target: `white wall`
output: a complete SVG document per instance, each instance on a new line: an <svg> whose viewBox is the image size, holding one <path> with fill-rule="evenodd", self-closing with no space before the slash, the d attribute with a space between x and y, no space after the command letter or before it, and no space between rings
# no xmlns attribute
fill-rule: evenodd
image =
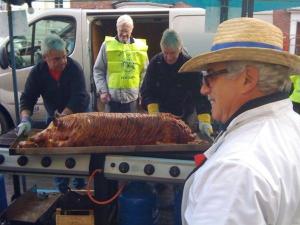
<svg viewBox="0 0 300 225"><path fill-rule="evenodd" d="M265 21L271 23L273 23L273 11L263 11L259 12L256 12L254 13L254 17Z"/></svg>

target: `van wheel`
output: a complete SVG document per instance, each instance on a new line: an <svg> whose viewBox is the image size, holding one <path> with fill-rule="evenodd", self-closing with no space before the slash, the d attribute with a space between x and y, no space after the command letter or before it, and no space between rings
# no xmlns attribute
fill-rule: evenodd
<svg viewBox="0 0 300 225"><path fill-rule="evenodd" d="M9 129L9 122L6 118L4 114L0 111L0 134L6 133Z"/></svg>

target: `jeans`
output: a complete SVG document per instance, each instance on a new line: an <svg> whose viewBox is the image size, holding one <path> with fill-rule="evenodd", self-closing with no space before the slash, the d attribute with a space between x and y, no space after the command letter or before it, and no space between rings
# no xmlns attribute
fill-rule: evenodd
<svg viewBox="0 0 300 225"><path fill-rule="evenodd" d="M69 177L55 177L54 180L56 186L61 193L66 193L68 191L70 179ZM84 178L73 178L72 181L72 187L76 189L83 189L81 188L85 187L86 183Z"/></svg>

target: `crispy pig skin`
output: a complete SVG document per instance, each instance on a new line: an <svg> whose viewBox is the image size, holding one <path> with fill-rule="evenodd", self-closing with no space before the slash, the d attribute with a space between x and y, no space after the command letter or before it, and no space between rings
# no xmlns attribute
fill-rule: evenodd
<svg viewBox="0 0 300 225"><path fill-rule="evenodd" d="M26 148L26 146L35 147L67 147L90 146L112 146L135 145L149 145L163 143L173 143L184 144L195 141L195 136L187 125L183 121L169 113L148 114L136 113L114 113L93 112L89 113L81 113L73 114L56 119L44 130L34 135L27 140L19 143L19 148Z"/></svg>

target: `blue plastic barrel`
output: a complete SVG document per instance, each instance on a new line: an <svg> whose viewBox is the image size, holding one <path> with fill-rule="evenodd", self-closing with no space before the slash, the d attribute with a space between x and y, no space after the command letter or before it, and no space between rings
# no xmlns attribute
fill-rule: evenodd
<svg viewBox="0 0 300 225"><path fill-rule="evenodd" d="M1 212L5 209L7 208L7 201L6 194L5 183L4 176L2 175L0 175L0 212Z"/></svg>
<svg viewBox="0 0 300 225"><path fill-rule="evenodd" d="M119 225L156 225L158 222L159 213L157 205L157 195L153 187L148 184L144 182L133 182L128 184L119 198L119 212L118 216L119 220Z"/></svg>

